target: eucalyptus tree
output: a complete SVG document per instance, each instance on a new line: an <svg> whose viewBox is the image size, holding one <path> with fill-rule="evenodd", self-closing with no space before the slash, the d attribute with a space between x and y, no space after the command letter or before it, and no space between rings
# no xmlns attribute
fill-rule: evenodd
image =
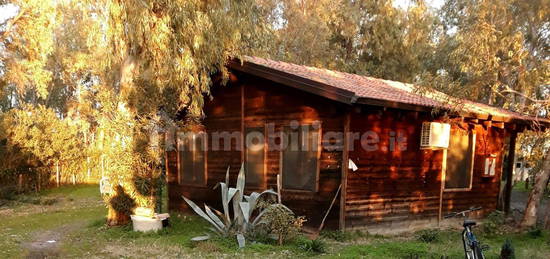
<svg viewBox="0 0 550 259"><path fill-rule="evenodd" d="M277 39L273 53L280 59L295 63L378 77L388 79L411 82L424 70L427 62L434 50L434 45L432 33L436 25L436 18L423 1L417 1L407 9L398 8L391 0L377 1L371 1L363 0L359 1L343 0L330 1L292 0L278 0L276 6L278 16L274 28Z"/></svg>
<svg viewBox="0 0 550 259"><path fill-rule="evenodd" d="M42 126L43 130L59 124L75 125L62 130L83 144L84 148L77 148L66 151L84 154L83 158L72 160L73 164L86 164L110 178L113 184L120 184L128 195L137 200L136 205L151 206L151 197L141 197L133 182L137 173L150 175L158 172L160 153L146 147L152 125L161 125L164 118L175 119L181 112L193 122L202 117L202 107L209 94L212 76L219 73L224 79L228 73L224 65L227 60L244 52L257 53L262 52L263 35L270 30L262 18L269 11L252 0L232 1L225 0L157 1L128 0L124 1L87 1L65 0L57 1L1 1L18 7L18 12L1 27L2 47L2 67L1 80L3 89L14 88L15 104L13 115L30 110L28 121L42 113L47 113L50 124ZM41 158L45 151L42 146L47 143L36 137L19 138L14 135L16 130L7 139ZM124 224L128 217L109 203L117 194L104 195L109 207L109 224ZM28 127L41 127L36 124L24 124L17 115L4 120ZM57 141L63 139L57 132L48 132L50 139ZM54 159L61 159L63 155L54 153Z"/></svg>
<svg viewBox="0 0 550 259"><path fill-rule="evenodd" d="M548 1L540 0L530 2L511 0L464 1L447 0L442 8L441 13L444 29L440 38L438 60L440 72L436 77L443 78L442 82L454 82L447 84L441 84L443 90L454 95L535 116L548 117L550 99L548 84L550 73L550 64L548 60L548 21L550 17ZM532 149L540 151L531 159L537 163L540 169L536 176L536 182L528 202L522 225L528 227L536 223L537 208L550 175L548 141L547 133L540 132L535 134L527 133L532 138L543 138L526 142L542 143Z"/></svg>

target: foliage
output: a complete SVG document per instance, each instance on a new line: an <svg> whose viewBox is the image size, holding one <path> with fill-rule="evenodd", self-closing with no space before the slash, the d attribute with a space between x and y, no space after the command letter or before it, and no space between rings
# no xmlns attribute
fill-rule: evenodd
<svg viewBox="0 0 550 259"><path fill-rule="evenodd" d="M505 227L505 216L504 212L497 210L496 210L492 212L485 218L481 229L485 234L492 235L496 235L503 234L505 230L504 225Z"/></svg>
<svg viewBox="0 0 550 259"><path fill-rule="evenodd" d="M16 186L12 185L8 185L4 186L0 186L0 199L9 200L11 200L15 198L17 193L17 189Z"/></svg>
<svg viewBox="0 0 550 259"><path fill-rule="evenodd" d="M423 230L416 233L417 239L418 240L425 243L430 243L439 242L441 241L440 232L439 230L435 229L425 229L427 230Z"/></svg>
<svg viewBox="0 0 550 259"><path fill-rule="evenodd" d="M321 236L325 238L334 240L339 242L343 242L350 241L357 238L365 237L368 235L367 234L359 230L358 230L354 232L350 231L330 230L324 230L320 232Z"/></svg>
<svg viewBox="0 0 550 259"><path fill-rule="evenodd" d="M270 215L269 210L271 207L264 209L257 206L262 195L266 194L279 195L271 190L260 193L253 192L249 195L244 195L245 181L244 165L242 165L238 175L236 188L229 187L229 167L226 173L226 182L219 183L221 191L222 204L223 208L223 213L216 210L205 204L204 211L193 202L185 197L182 197L192 209L200 216L210 223L215 228L211 229L216 233L220 234L225 237L236 236L240 248L245 246L245 239L249 233L253 232L256 226L263 223L266 216ZM231 201L232 202L233 214L231 218L229 207ZM205 238L197 236L197 240ZM285 206L280 205L288 210Z"/></svg>
<svg viewBox="0 0 550 259"><path fill-rule="evenodd" d="M305 221L305 217L296 217L294 213L287 207L281 204L276 203L268 206L265 210L262 221L260 223L266 230L267 232L276 236L278 241L278 244L281 245L286 241L291 240L298 235Z"/></svg>
<svg viewBox="0 0 550 259"><path fill-rule="evenodd" d="M304 251L307 252L319 254L325 253L327 245L323 240L319 239L310 240L308 239L300 239L298 242L298 247Z"/></svg>
<svg viewBox="0 0 550 259"><path fill-rule="evenodd" d="M506 239L506 240L501 249L500 256L501 259L515 259L515 250L510 239Z"/></svg>
<svg viewBox="0 0 550 259"><path fill-rule="evenodd" d="M142 196L133 181L136 175L157 178L160 174L163 152L151 136L180 116L185 116L194 122L202 117L202 108L214 75L221 75L222 80L228 76L225 61L248 50L252 53L260 53L265 34L271 31L260 17L265 11L252 0L238 1L146 1L136 0L114 1L30 1L0 1L0 7L15 6L17 12L0 24L0 117L5 122L0 127L11 133L3 137L4 130L0 130L0 141L8 140L8 148L22 150L19 161L29 156L38 164L51 168L55 162L61 165L62 174L82 175L91 172L99 178L106 177L113 186L119 185L140 206L155 207L154 196ZM108 206L116 193L103 196ZM0 155L5 151L0 144Z"/></svg>
<svg viewBox="0 0 550 259"><path fill-rule="evenodd" d="M304 0L300 1L286 0L276 1L277 20L275 33L277 40L273 52L277 59L313 66L401 81L412 82L416 76L422 72L433 51L430 35L434 27L435 18L422 1L415 1L410 9L404 10L393 5L393 1L358 1L344 0L330 1Z"/></svg>
<svg viewBox="0 0 550 259"><path fill-rule="evenodd" d="M110 200L109 203L110 207L114 209L118 213L126 215L130 215L133 211L136 206L136 204L133 198L129 195L125 193L123 187L119 185L115 187L116 193Z"/></svg>
<svg viewBox="0 0 550 259"><path fill-rule="evenodd" d="M534 226L527 230L528 235L533 238L539 238L543 236L543 232L542 229L537 226Z"/></svg>

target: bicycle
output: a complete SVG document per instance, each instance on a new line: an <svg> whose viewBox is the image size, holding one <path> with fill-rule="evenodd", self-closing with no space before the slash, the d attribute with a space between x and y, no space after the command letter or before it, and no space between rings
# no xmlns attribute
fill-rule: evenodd
<svg viewBox="0 0 550 259"><path fill-rule="evenodd" d="M467 213L483 209L480 207L476 207L478 208L473 208L463 211L452 213L443 217L446 218L450 218L458 216L464 217L463 227L464 229L462 232L462 238L465 256L466 259L485 259L483 252L486 248L482 248L479 242L476 238L472 230L472 226L474 226L477 224L475 221L467 219Z"/></svg>

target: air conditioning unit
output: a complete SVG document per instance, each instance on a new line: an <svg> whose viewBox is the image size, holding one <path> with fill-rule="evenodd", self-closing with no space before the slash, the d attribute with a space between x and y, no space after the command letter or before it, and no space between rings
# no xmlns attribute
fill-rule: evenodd
<svg viewBox="0 0 550 259"><path fill-rule="evenodd" d="M431 122L424 122L422 125L421 139L420 148L423 149L439 149L448 148L449 144L450 134L450 128L451 128L450 124L445 123Z"/></svg>

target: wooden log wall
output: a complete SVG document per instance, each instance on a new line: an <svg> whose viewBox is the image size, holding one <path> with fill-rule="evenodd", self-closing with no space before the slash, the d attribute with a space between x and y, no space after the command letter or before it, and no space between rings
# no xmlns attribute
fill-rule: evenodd
<svg viewBox="0 0 550 259"><path fill-rule="evenodd" d="M424 150L419 147L422 122L436 120L430 114L390 109L385 111L375 107L371 108L364 107L360 109L355 109L351 116L351 131L363 133L369 131L375 132L379 137L379 149L375 151L367 151L361 148L361 141L356 141L348 156L360 167L356 172L348 171L345 212L347 228L371 226L397 228L410 228L414 222L422 222L432 224L437 221L439 213L443 154L443 150ZM477 136L474 163L472 190L465 191L447 191L443 192L442 214L482 205L485 213L496 209L499 190L504 140L504 130L480 125L461 123L452 123L453 129L457 127L474 130ZM401 132L406 138L406 150L388 150L393 132ZM496 173L494 177L483 177L485 158L491 154L497 156Z"/></svg>
<svg viewBox="0 0 550 259"><path fill-rule="evenodd" d="M205 105L205 111L206 117L203 122L207 132L211 133L215 131L240 132L242 123L244 127L258 127L271 122L274 126L274 131L279 132L293 121L297 121L304 124L310 124L316 121L321 122L321 129L322 135L330 131L343 132L345 107L332 101L266 80L244 75L238 75L238 81L228 86L217 86L213 91L214 99ZM232 143L231 151L209 151L207 159L208 182L207 186L203 187L181 185L177 184L177 158L175 152L168 154L168 169L170 209L186 209L186 205L180 195L184 195L200 205L204 202L219 208L220 197L219 190L212 190L213 186L224 180L227 166L231 166L230 175L230 186L235 184L243 153L234 149L239 143ZM340 183L342 151L334 151L322 150L320 157L319 183L317 192L305 191L282 190L282 202L293 210L296 214L305 216L307 220L306 225L318 227L334 196ZM264 187L276 190L277 181L276 177L280 170L280 152L267 146L266 159L266 174ZM339 206L334 206L325 224L328 228L338 228ZM246 191L258 191L259 189L250 188ZM335 144L342 145L341 140ZM213 143L209 141L210 149Z"/></svg>

